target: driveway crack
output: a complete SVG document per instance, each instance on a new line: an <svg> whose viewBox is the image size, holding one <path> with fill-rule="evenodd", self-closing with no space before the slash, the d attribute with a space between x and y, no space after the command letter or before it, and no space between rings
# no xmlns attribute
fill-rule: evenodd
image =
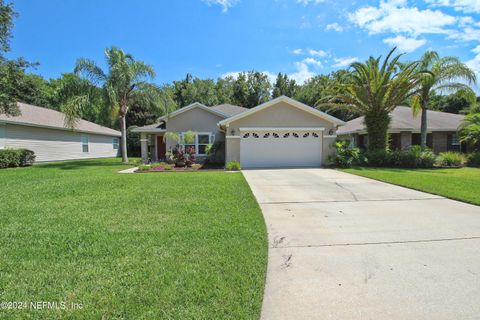
<svg viewBox="0 0 480 320"><path fill-rule="evenodd" d="M341 188L345 190L350 193L352 197L353 197L355 201L358 201L358 199L353 191L352 191L346 187L337 182L335 182L336 185Z"/></svg>

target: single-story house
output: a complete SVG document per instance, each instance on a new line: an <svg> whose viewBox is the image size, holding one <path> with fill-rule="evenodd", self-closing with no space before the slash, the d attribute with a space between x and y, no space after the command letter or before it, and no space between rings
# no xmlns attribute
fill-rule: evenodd
<svg viewBox="0 0 480 320"><path fill-rule="evenodd" d="M466 151L466 146L459 143L457 133L459 127L464 119L463 115L454 114L429 110L427 112L427 125L428 129L427 140L427 145L436 153L448 151ZM399 150L404 149L412 145L420 145L421 137L420 139L421 115L414 116L411 108L403 106L398 106L390 113L391 121L389 128L390 142L390 149L395 150ZM347 122L344 126L340 127L337 133L340 139L346 139L351 141L353 146L365 149L368 144L368 138L365 124L364 123L364 117L360 117Z"/></svg>
<svg viewBox="0 0 480 320"><path fill-rule="evenodd" d="M159 119L158 123L133 129L141 134L141 144L142 158L144 162L151 161L155 162L164 159L166 151L175 147L176 142L164 138L165 132L175 132L181 134L191 130L196 133L194 145L197 158L205 157L205 147L217 141L225 141L225 158L226 162L239 161L243 168L264 167L297 167L320 166L326 163L328 156L334 152L332 145L336 138L336 133L338 126L343 125L343 121L288 97L282 96L250 109L229 105L222 105L210 107L197 103L181 108Z"/></svg>
<svg viewBox="0 0 480 320"><path fill-rule="evenodd" d="M36 162L81 159L109 157L116 157L119 153L121 132L84 120L78 120L74 130L66 126L64 114L54 110L22 103L18 103L20 115L14 116L0 115L0 149L7 148L24 148L32 150L36 156Z"/></svg>

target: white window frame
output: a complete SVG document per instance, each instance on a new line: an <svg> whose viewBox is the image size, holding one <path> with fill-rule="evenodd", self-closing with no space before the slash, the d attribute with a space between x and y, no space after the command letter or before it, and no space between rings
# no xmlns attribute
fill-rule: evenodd
<svg viewBox="0 0 480 320"><path fill-rule="evenodd" d="M199 151L199 146L202 145L206 145L213 144L215 141L215 134L211 132L195 132L195 141L192 143L186 145L191 145L195 147L195 155L198 156L206 156L206 154L200 154ZM208 135L209 137L209 143L207 144L199 144L199 135ZM186 134L186 132L182 132L179 136L183 139L184 134ZM183 145L181 146L185 148L185 145Z"/></svg>
<svg viewBox="0 0 480 320"><path fill-rule="evenodd" d="M81 137L81 141L82 153L89 153L89 135L85 134L82 134ZM86 146L86 152L84 148L84 147ZM86 140L86 144L85 142Z"/></svg>
<svg viewBox="0 0 480 320"><path fill-rule="evenodd" d="M120 139L118 137L114 137L113 139L112 137L112 142L113 148L114 150L118 150L119 148L120 143Z"/></svg>

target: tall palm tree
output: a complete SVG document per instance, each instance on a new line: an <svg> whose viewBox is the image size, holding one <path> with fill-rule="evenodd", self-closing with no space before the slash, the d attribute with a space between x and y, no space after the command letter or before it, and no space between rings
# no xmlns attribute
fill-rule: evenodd
<svg viewBox="0 0 480 320"><path fill-rule="evenodd" d="M340 93L328 98L328 102L323 102L316 105L319 106L331 106L339 108L345 108L363 115L368 134L368 149L373 150L380 149L385 150L387 146L388 136L388 127L391 121L389 113L399 104L412 95L420 80L417 70L419 62L415 62L404 64L401 69L399 60L403 54L391 58L396 48L393 48L381 63L381 57L375 58L371 57L364 63L357 62L350 65L353 70L351 83L342 86Z"/></svg>
<svg viewBox="0 0 480 320"><path fill-rule="evenodd" d="M437 52L433 51L427 51L420 60L416 71L422 72L421 80L419 84L418 90L412 98L412 104L414 115L417 115L421 110L421 146L426 148L428 127L427 122L427 111L430 98L435 92L455 92L459 90L463 90L472 91L468 85L457 81L467 82L469 85L476 83L476 77L474 71L464 64L456 57L449 56L441 58Z"/></svg>
<svg viewBox="0 0 480 320"><path fill-rule="evenodd" d="M141 61L135 60L132 55L124 53L124 51L115 47L105 49L105 57L108 68L107 72L101 69L93 60L83 58L76 61L75 73L80 75L92 82L92 84L101 87L104 96L106 112L111 115L119 118L122 136L121 138L122 162L128 162L126 139L127 132L125 116L134 102L150 106L154 105L165 110L166 106L163 102L162 93L161 88L147 81L155 78L155 73L152 67ZM72 97L62 106L62 110L66 115L66 121L73 128L81 113L81 110L87 106L90 102L90 95L86 92Z"/></svg>

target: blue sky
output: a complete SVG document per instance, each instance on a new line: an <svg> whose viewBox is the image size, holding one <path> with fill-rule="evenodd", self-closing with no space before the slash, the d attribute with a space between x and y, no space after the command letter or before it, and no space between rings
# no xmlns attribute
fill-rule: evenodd
<svg viewBox="0 0 480 320"><path fill-rule="evenodd" d="M142 0L135 1L116 0L18 0L13 2L20 15L16 21L10 57L24 56L31 61L38 61L41 65L34 71L48 78L72 71L77 57L92 58L103 65L103 49L114 44L153 66L157 73L156 82L162 83L183 78L187 72L202 78L215 78L240 71L255 70L265 72L272 76L279 72L287 73L301 83L315 74L327 73L347 65L353 61L384 54L394 45L407 54L406 59L416 59L427 49L437 50L441 55L456 55L480 73L480 0L390 0L376 1L316 0Z"/></svg>

